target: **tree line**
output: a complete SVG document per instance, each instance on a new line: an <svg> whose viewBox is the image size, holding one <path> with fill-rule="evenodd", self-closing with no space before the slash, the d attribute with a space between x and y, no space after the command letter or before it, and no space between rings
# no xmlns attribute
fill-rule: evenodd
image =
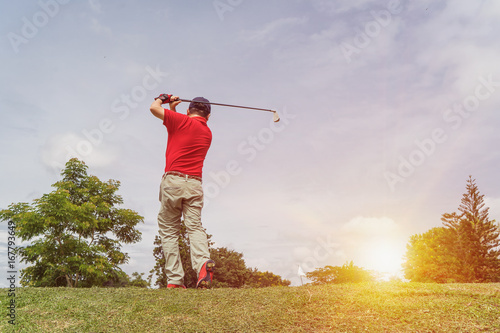
<svg viewBox="0 0 500 333"><path fill-rule="evenodd" d="M485 207L484 196L480 192L473 177L469 176L466 185L466 191L463 195L457 212L442 214L442 227L435 227L424 233L411 236L409 240L402 269L406 279L412 282L457 283L479 283L500 282L500 229L496 221L489 218L489 207ZM318 268L305 275L315 284L375 281L375 273L356 266L352 263L341 266L327 266L323 268Z"/></svg>
<svg viewBox="0 0 500 333"><path fill-rule="evenodd" d="M254 268L247 267L243 258L243 254L225 247L212 248L214 242L211 242L211 235L207 235L209 243L210 258L216 262L216 267L212 287L228 287L233 288L252 287L290 286L291 282L271 272L262 272ZM190 262L190 247L189 238L184 224L182 223L180 228L179 247L182 265L185 272L185 280L184 285L188 288L195 288L197 280L197 274L192 268ZM160 288L167 287L167 282L165 270L165 260L162 249L160 236L156 235L154 242L155 248L154 247L155 266L150 272L148 280L150 284L155 276L156 278L154 285Z"/></svg>
<svg viewBox="0 0 500 333"><path fill-rule="evenodd" d="M15 223L15 234L20 240L30 244L14 249L20 260L29 266L21 270L21 285L37 287L86 287L97 286L120 287L129 286L146 287L151 286L153 277L156 276L155 286L166 287L166 276L164 270L164 261L159 236L156 236L154 252L155 265L146 281L143 273L134 272L130 278L119 266L128 263L129 255L122 251L122 244L132 244L141 241L142 235L136 226L145 220L135 211L121 207L123 199L117 192L120 186L120 181L111 180L104 182L92 175L88 175L88 167L84 162L75 158L68 161L61 173L62 179L51 186L55 189L30 203L13 203L6 209L0 210L0 220ZM246 267L242 254L226 248L211 248L210 252L217 265L214 287L242 287L288 286L290 282L270 272L261 272L256 269ZM179 242L183 266L190 268L190 257L189 240L184 226ZM197 280L196 272L186 269L186 285L193 288Z"/></svg>
<svg viewBox="0 0 500 333"><path fill-rule="evenodd" d="M153 254L156 264L145 281L143 273L134 272L130 278L119 266L128 263L129 256L121 250L122 244L138 243L142 236L136 225L144 221L143 217L133 210L122 208L123 200L117 193L121 182L111 180L104 182L89 174L85 163L77 159L70 159L61 173L63 179L51 185L56 189L31 203L15 203L0 212L0 220L14 222L17 237L24 241L30 241L29 245L15 249L20 261L29 265L21 271L21 284L25 286L46 287L61 286L74 287L111 286L166 287L165 262L159 236L155 237ZM485 206L484 197L479 191L474 179L470 175L457 212L442 214L442 226L433 228L422 234L410 236L402 269L406 279L413 282L464 283L500 282L500 229L496 221L489 218L489 208ZM291 282L271 272L263 272L246 266L242 253L224 247L214 248L208 234L211 258L217 262L214 287L251 287L288 286ZM306 277L316 284L372 281L376 279L375 273L356 266L352 261L341 266L326 266L307 273ZM182 262L185 269L185 283L187 287L194 287L197 279L196 273L191 269L189 237L182 223L179 244Z"/></svg>

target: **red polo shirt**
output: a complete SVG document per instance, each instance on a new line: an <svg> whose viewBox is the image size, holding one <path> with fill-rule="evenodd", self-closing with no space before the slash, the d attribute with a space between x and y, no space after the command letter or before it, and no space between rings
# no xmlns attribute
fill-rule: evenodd
<svg viewBox="0 0 500 333"><path fill-rule="evenodd" d="M202 117L190 117L184 114L177 113L170 110L164 109L164 120L163 124L167 127L168 137L166 153L166 161L165 172L172 171L176 171L195 176L202 177L202 170L204 161L212 140L212 135L211 131L207 125L207 120Z"/></svg>

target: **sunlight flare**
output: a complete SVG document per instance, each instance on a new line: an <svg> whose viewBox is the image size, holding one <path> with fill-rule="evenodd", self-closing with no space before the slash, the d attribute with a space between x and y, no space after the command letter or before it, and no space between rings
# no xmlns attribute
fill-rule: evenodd
<svg viewBox="0 0 500 333"><path fill-rule="evenodd" d="M396 275L401 271L401 266L403 262L404 246L402 246L393 241L384 240L386 241L376 241L368 244L366 251L366 265L368 269L374 270L380 273L386 273Z"/></svg>

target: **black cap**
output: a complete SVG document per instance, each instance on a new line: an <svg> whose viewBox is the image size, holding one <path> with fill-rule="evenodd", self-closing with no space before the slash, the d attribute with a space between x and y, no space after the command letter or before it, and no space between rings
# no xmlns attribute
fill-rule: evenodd
<svg viewBox="0 0 500 333"><path fill-rule="evenodd" d="M211 112L211 108L209 100L203 97L197 97L193 99L189 106L189 109L194 108L192 109L197 109L201 111L206 111L209 115Z"/></svg>

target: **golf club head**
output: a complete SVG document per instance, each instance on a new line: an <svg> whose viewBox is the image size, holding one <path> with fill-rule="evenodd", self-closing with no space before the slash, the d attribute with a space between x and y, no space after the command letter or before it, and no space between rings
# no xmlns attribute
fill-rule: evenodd
<svg viewBox="0 0 500 333"><path fill-rule="evenodd" d="M273 121L275 122L279 122L280 118L276 111L273 111Z"/></svg>

